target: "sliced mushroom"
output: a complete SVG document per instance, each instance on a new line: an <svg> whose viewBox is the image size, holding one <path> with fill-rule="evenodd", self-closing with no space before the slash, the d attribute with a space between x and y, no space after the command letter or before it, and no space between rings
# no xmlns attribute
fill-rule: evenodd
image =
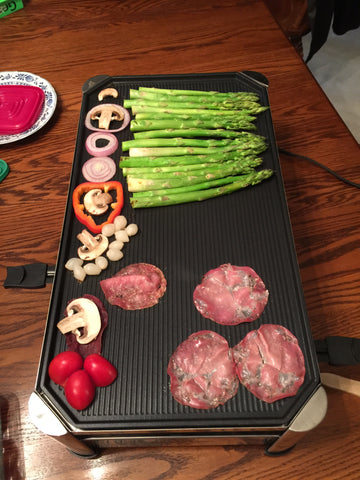
<svg viewBox="0 0 360 480"><path fill-rule="evenodd" d="M80 259L90 261L88 260L93 260L101 255L108 247L109 241L107 237L102 234L98 234L94 238L85 228L81 233L77 235L77 240L78 238L84 245L78 248L78 255Z"/></svg>
<svg viewBox="0 0 360 480"><path fill-rule="evenodd" d="M101 101L106 97L110 97L109 96L116 98L118 97L118 91L114 88L108 88L101 90L98 95L98 100Z"/></svg>
<svg viewBox="0 0 360 480"><path fill-rule="evenodd" d="M111 121L120 121L124 120L124 114L118 105L114 104L101 104L94 108L90 116L90 120L98 120L98 128L108 130L110 126Z"/></svg>
<svg viewBox="0 0 360 480"><path fill-rule="evenodd" d="M111 194L104 192L100 189L90 189L85 195L83 201L84 207L86 211L93 215L100 215L106 212L113 200Z"/></svg>
<svg viewBox="0 0 360 480"><path fill-rule="evenodd" d="M100 331L101 327L101 317L98 308L94 302L85 298L78 298L69 303L66 309L67 316L57 324L57 326L61 333L65 334L70 332L74 334L78 343L83 344L87 344L96 338Z"/></svg>

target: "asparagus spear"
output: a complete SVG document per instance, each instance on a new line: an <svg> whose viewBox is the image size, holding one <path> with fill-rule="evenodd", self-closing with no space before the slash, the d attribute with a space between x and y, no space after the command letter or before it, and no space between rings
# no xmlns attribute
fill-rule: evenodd
<svg viewBox="0 0 360 480"><path fill-rule="evenodd" d="M128 184L135 185L134 179L147 180L145 181L158 180L184 179L184 184L191 182L193 178L201 176L203 181L205 177L208 179L215 175L217 179L220 175L220 178L225 176L234 175L246 174L254 171L254 167L250 165L237 164L236 162L225 162L229 164L221 164L221 171L217 165L207 166L200 168L195 167L193 170L178 170L158 172L141 172L138 174L130 172L127 173Z"/></svg>
<svg viewBox="0 0 360 480"><path fill-rule="evenodd" d="M186 138L179 137L169 138L144 138L125 141L122 144L122 151L128 151L132 148L163 147L219 147L236 146L240 147L246 144L251 148L253 146L263 145L265 142L265 138L250 132L239 132L238 138L220 139L206 138L208 139Z"/></svg>
<svg viewBox="0 0 360 480"><path fill-rule="evenodd" d="M128 176L127 179L128 188L129 192L135 192L147 190L153 190L167 188L173 188L201 183L205 181L219 178L223 178L232 175L237 175L243 172L241 165L234 164L223 168L216 167L212 169L208 168L191 172L183 172L183 175L177 174L169 175L171 174L150 174L146 177L138 177Z"/></svg>
<svg viewBox="0 0 360 480"><path fill-rule="evenodd" d="M145 157L147 156L139 157L130 157L124 156L120 157L120 168L135 167L160 167L165 166L188 165L199 163L220 163L231 160L252 159L256 158L256 157L251 150L235 150L237 151L223 152L206 155L189 155L177 156Z"/></svg>
<svg viewBox="0 0 360 480"><path fill-rule="evenodd" d="M167 171L170 176L176 171L179 175L185 172L191 172L197 170L202 170L205 168L216 165L213 163L197 163L199 164L178 165L174 166L170 165L154 167L122 167L123 176L131 176L145 178L150 178L149 175L155 175L162 174Z"/></svg>
<svg viewBox="0 0 360 480"><path fill-rule="evenodd" d="M150 87L140 86L138 90L140 91L141 96L145 96L146 92L152 93L178 96L181 95L209 96L212 97L216 96L217 98L221 97L225 98L240 97L240 98L245 96L252 95L256 96L256 98L260 98L254 93L244 91L236 92L228 92L210 91L206 91L186 89L168 89L164 88Z"/></svg>
<svg viewBox="0 0 360 480"><path fill-rule="evenodd" d="M203 140L195 139L188 139L179 137L177 138L170 138L148 139L130 140L122 142L122 151L129 151L130 148L153 147L165 147L184 146L209 147L221 147L228 146L235 143L235 141L227 139L221 140L207 139Z"/></svg>
<svg viewBox="0 0 360 480"><path fill-rule="evenodd" d="M260 107L259 103L247 99L232 101L227 100L225 101L210 101L209 98L205 100L198 97L193 96L193 100L184 101L177 98L171 98L166 100L154 99L156 100L140 99L125 99L123 104L125 108L131 108L134 112L134 108L140 106L146 106L158 108L177 109L184 109L186 108L197 109L233 110L242 109L252 110Z"/></svg>
<svg viewBox="0 0 360 480"><path fill-rule="evenodd" d="M214 98L217 102L222 101L231 101L239 99L244 99L252 101L259 101L259 97L256 93L243 91L244 92L209 92L204 91L182 90L186 93L179 93L179 90L172 90L173 93L168 93L172 91L165 89L140 87L139 89L129 89L129 95L130 99L140 99L163 100L173 99L177 101L184 101L197 99L195 101L212 101Z"/></svg>
<svg viewBox="0 0 360 480"><path fill-rule="evenodd" d="M169 129L191 129L195 128L206 129L246 130L255 130L256 126L252 122L255 117L244 118L240 118L233 121L225 117L205 119L194 119L183 120L180 118L173 117L166 119L149 119L141 120L135 119L130 122L130 130L133 132L138 132Z"/></svg>
<svg viewBox="0 0 360 480"><path fill-rule="evenodd" d="M202 183L191 185L187 185L182 187L172 188L168 188L156 190L150 190L135 192L132 193L132 198L135 199L146 197L157 196L162 196L177 193L184 193L192 191L201 190L217 187L231 183L232 183L238 180L243 180L244 175L240 175L238 176L229 176L213 180L209 180Z"/></svg>
<svg viewBox="0 0 360 480"><path fill-rule="evenodd" d="M219 187L195 191L190 191L182 193L170 193L165 195L131 198L130 201L133 208L139 208L164 206L197 201L201 201L231 193L244 188L248 186L255 185L270 177L274 173L270 170L261 170L261 171L248 174L243 176L243 178L232 183Z"/></svg>
<svg viewBox="0 0 360 480"><path fill-rule="evenodd" d="M186 120L193 121L210 122L210 127L221 128L224 124L228 125L232 123L236 125L239 121L241 122L246 120L250 122L256 120L256 116L252 115L246 111L240 110L236 114L220 115L217 117L205 110L194 114L178 113L174 114L166 111L158 112L140 112L135 115L135 121L148 120L164 120L173 121Z"/></svg>
<svg viewBox="0 0 360 480"><path fill-rule="evenodd" d="M200 163L198 164L156 167L124 167L122 170L124 176L130 176L150 179L151 178L167 178L193 174L197 176L197 170L201 170L210 173L214 170L219 170L219 164L205 163ZM233 166L238 168L238 173L247 173L262 164L262 159L258 158L243 161L228 161L221 164L221 168L225 168Z"/></svg>
<svg viewBox="0 0 360 480"><path fill-rule="evenodd" d="M158 112L175 114L196 115L202 114L211 115L227 115L231 116L236 115L250 115L262 113L269 108L265 106L258 106L241 110L237 109L222 110L216 109L192 108L171 108L155 106L139 105L132 105L132 113L135 115L142 112L153 113L160 113Z"/></svg>
<svg viewBox="0 0 360 480"><path fill-rule="evenodd" d="M243 138L242 132L234 130L216 129L186 128L176 129L169 128L161 130L153 130L138 132L134 133L134 140L152 138L172 138L176 137L189 138L197 137L230 138Z"/></svg>
<svg viewBox="0 0 360 480"><path fill-rule="evenodd" d="M123 151L129 150L129 156L167 156L176 155L209 154L233 151L236 150L251 150L252 154L257 154L265 150L266 144L264 137L247 132L241 132L243 138L231 139L224 139L220 140L214 139L171 138L145 139L124 141L122 145Z"/></svg>
<svg viewBox="0 0 360 480"><path fill-rule="evenodd" d="M149 157L174 156L201 155L220 155L229 152L235 152L239 153L241 150L246 154L258 154L266 150L266 144L250 145L248 143L241 146L235 144L222 147L170 147L154 147L132 148L129 149L129 157L143 157L141 156Z"/></svg>

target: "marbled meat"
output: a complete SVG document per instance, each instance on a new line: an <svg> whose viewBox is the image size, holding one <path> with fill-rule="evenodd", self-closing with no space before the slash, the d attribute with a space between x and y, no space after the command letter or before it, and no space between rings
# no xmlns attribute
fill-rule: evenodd
<svg viewBox="0 0 360 480"><path fill-rule="evenodd" d="M271 324L264 324L259 329L249 332L233 349L233 356L236 366L237 374L241 383L253 394L260 399L268 403L287 397L294 396L304 381L305 371L304 357L297 339L289 330L282 326Z"/></svg>
<svg viewBox="0 0 360 480"><path fill-rule="evenodd" d="M193 293L193 300L197 309L203 316L223 325L234 325L255 320L261 315L267 303L269 294L262 280L256 272L251 267L246 267L234 266L230 264L224 264L204 274L201 284L200 283L195 289Z"/></svg>
<svg viewBox="0 0 360 480"><path fill-rule="evenodd" d="M200 409L211 409L223 404L236 394L239 383L237 378L231 350L225 338L215 332L205 330L192 334L176 348L169 361L167 372L170 377L170 389L174 398L181 404Z"/></svg>
<svg viewBox="0 0 360 480"><path fill-rule="evenodd" d="M100 281L100 285L108 302L113 305L116 305L126 310L135 310L142 309L154 306L165 293L167 284L163 272L157 267L153 265L145 263L138 263L129 265L120 270L116 275L110 278Z"/></svg>

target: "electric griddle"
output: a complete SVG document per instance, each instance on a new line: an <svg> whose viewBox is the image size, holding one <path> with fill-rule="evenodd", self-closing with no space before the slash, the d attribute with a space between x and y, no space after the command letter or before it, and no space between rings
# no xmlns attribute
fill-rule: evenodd
<svg viewBox="0 0 360 480"><path fill-rule="evenodd" d="M321 385L316 355L308 320L287 206L270 109L258 116L256 133L268 138L268 149L262 156L265 168L274 169L274 175L263 183L225 196L200 202L158 208L132 209L124 178L118 165L121 153L121 142L133 138L129 128L117 133L119 146L112 156L118 166L115 178L124 185L125 202L122 214L139 226L139 232L126 247L122 261L112 263L98 276L89 276L80 284L64 266L68 259L75 256L79 243L75 237L85 228L74 216L71 198L74 187L85 181L81 172L82 164L91 157L85 149L85 140L91 132L83 126L87 112L98 103L98 92L111 86L119 92L118 98L110 98L111 103L120 103L129 96L129 89L143 86L214 91L250 91L258 94L263 105L269 105L267 78L256 72L230 72L225 73L110 77L103 75L91 78L85 83L67 205L35 390L30 399L30 414L35 424L43 431L65 445L70 451L83 456L91 456L102 446L242 444L262 444L269 455L285 451L322 420L326 410L326 395ZM241 385L235 397L216 409L200 410L180 405L171 396L167 371L168 361L175 348L191 334L201 330L212 330L224 336L232 348L250 331L259 328L262 323L282 324L297 337L305 358L306 374L304 382L296 396L268 404L256 398ZM55 326L63 317L68 302L85 294L95 295L105 304L110 320L103 336L102 354L118 368L118 378L112 385L97 390L93 403L86 410L78 411L68 405L62 388L50 381L47 371L50 361L66 348L65 338ZM262 315L256 321L235 326L224 326L202 317L193 305L193 290L206 272L225 263L250 266L260 275L269 291L269 301ZM167 280L167 291L156 306L142 310L125 311L107 302L99 285L101 279L111 277L124 266L141 261L160 267Z"/></svg>

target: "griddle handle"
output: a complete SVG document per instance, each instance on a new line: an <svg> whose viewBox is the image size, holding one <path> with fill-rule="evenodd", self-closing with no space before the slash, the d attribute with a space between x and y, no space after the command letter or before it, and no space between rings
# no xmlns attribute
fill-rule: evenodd
<svg viewBox="0 0 360 480"><path fill-rule="evenodd" d="M28 289L41 288L45 287L46 283L52 283L55 275L55 266L50 266L43 263L34 263L25 265L7 267L7 276L4 282L4 288L26 288Z"/></svg>
<svg viewBox="0 0 360 480"><path fill-rule="evenodd" d="M334 366L356 365L360 363L360 339L350 337L330 336L321 340L315 340L315 344L318 360L321 362L326 362Z"/></svg>

